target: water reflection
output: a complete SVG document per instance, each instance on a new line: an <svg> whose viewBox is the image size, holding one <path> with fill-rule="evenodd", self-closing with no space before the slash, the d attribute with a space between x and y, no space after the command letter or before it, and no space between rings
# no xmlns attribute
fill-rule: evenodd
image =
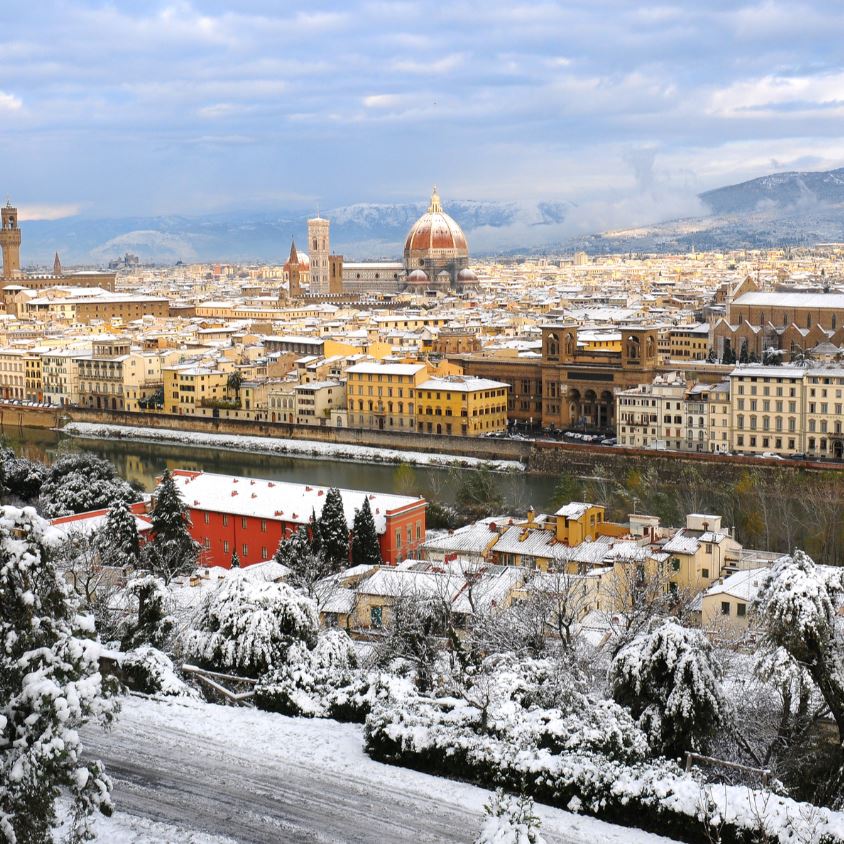
<svg viewBox="0 0 844 844"><path fill-rule="evenodd" d="M371 490L375 492L422 495L431 500L452 502L461 476L472 469L446 470L419 466L363 463L235 452L205 447L196 448L167 443L109 440L84 440L64 436L55 431L40 429L7 429L4 433L5 440L19 455L49 463L60 453L68 449L89 451L113 462L121 476L147 490L153 489L155 478L165 469L191 469L285 481ZM531 475L520 471L495 476L509 512L523 513L530 504L542 511L550 507L554 484L554 477Z"/></svg>

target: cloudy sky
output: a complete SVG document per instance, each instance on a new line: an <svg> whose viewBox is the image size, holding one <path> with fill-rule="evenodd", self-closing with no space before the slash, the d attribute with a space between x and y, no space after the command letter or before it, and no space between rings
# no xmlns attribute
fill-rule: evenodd
<svg viewBox="0 0 844 844"><path fill-rule="evenodd" d="M112 2L35 0L0 5L0 150L4 164L0 192L12 196L30 218L215 212L420 199L436 181L445 199L565 199L594 210L597 228L632 223L637 215L668 217L694 209L695 192L775 170L824 168L844 165L844 20L840 3L713 0L650 4L615 0L551 3L504 0L420 2L214 2Z"/></svg>

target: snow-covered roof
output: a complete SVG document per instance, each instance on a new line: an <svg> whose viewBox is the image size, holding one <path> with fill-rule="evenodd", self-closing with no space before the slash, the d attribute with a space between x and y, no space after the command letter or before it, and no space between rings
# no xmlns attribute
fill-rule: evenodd
<svg viewBox="0 0 844 844"><path fill-rule="evenodd" d="M432 551L475 554L482 554L490 544L498 539L497 529L493 525L502 524L507 524L508 517L501 517L484 519L453 531L444 535L427 540L423 548L428 552Z"/></svg>
<svg viewBox="0 0 844 844"><path fill-rule="evenodd" d="M399 375L413 375L425 368L424 364L390 364L368 363L360 363L347 368L346 372L356 374L376 374Z"/></svg>
<svg viewBox="0 0 844 844"><path fill-rule="evenodd" d="M209 473L175 470L173 478L187 506L194 509L301 524L307 524L313 513L320 517L328 487L323 487ZM341 494L347 523L350 529L353 525L355 510L362 507L364 499L368 497L377 531L382 534L386 528L386 517L389 512L417 505L424 506L424 499L413 497L342 489Z"/></svg>
<svg viewBox="0 0 844 844"><path fill-rule="evenodd" d="M573 501L559 508L555 513L556 516L560 516L568 519L572 519L576 520L582 517L593 505L585 502L575 502Z"/></svg>
<svg viewBox="0 0 844 844"><path fill-rule="evenodd" d="M716 582L706 590L703 597L709 597L724 594L749 602L753 601L762 587L770 570L766 567L739 571L724 578L722 582Z"/></svg>
<svg viewBox="0 0 844 844"><path fill-rule="evenodd" d="M728 534L723 532L703 531L681 528L663 546L663 550L668 553L695 554L701 543L710 543L719 544L727 538Z"/></svg>
<svg viewBox="0 0 844 844"><path fill-rule="evenodd" d="M603 561L613 541L611 537L600 536L591 542L583 542L575 546L571 546L557 542L554 531L539 529L528 529L523 526L513 526L507 530L493 547L493 551L500 553L510 553L547 559L557 562L576 562L594 565Z"/></svg>
<svg viewBox="0 0 844 844"><path fill-rule="evenodd" d="M467 392L507 388L511 385L507 383L483 378L468 376L447 376L445 377L433 377L417 385L417 390L433 390Z"/></svg>
<svg viewBox="0 0 844 844"><path fill-rule="evenodd" d="M796 307L814 309L829 309L844 310L844 294L828 293L816 293L781 291L750 291L739 296L733 301L733 305L775 306Z"/></svg>

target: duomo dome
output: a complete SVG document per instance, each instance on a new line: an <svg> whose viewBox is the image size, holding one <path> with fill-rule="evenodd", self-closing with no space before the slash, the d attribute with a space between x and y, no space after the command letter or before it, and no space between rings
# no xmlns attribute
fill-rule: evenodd
<svg viewBox="0 0 844 844"><path fill-rule="evenodd" d="M406 238L404 250L404 266L408 276L416 270L422 270L434 283L430 286L437 287L459 286L459 273L468 267L468 244L462 229L454 219L444 212L436 188L434 188L428 210L412 226Z"/></svg>

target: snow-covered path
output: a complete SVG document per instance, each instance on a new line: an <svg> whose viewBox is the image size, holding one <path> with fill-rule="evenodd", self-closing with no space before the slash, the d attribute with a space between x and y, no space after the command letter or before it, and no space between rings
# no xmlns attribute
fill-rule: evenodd
<svg viewBox="0 0 844 844"><path fill-rule="evenodd" d="M286 717L249 709L238 709L193 702L162 702L126 697L117 724L109 733L86 727L82 738L89 753L103 759L115 783L114 796L118 811L179 828L158 841L188 840L189 834L204 833L257 844L285 842L471 842L478 831L488 792L473 786L375 762L363 754L361 726ZM664 844L669 840L546 807L538 807L548 844Z"/></svg>

